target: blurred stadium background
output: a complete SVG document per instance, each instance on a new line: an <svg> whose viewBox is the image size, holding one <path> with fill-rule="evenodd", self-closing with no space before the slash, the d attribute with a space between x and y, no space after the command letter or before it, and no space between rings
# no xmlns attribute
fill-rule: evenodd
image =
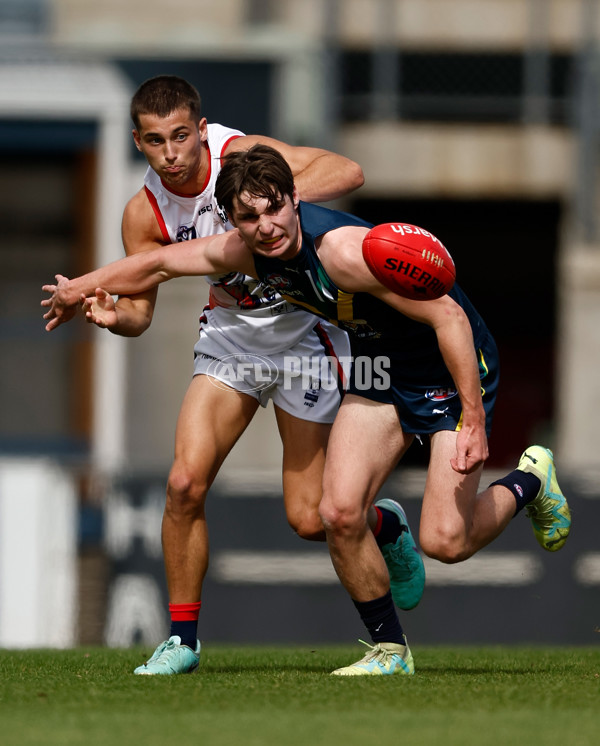
<svg viewBox="0 0 600 746"><path fill-rule="evenodd" d="M500 344L503 377L488 472L511 466L527 444L540 441L554 449L574 511L573 537L559 556L542 556L525 519L517 521L490 549L457 567L428 563L429 586L421 606L405 619L412 642L595 642L600 630L599 461L600 361L600 246L598 200L600 110L600 2L594 0L170 0L169 4L145 0L0 0L0 205L3 233L0 255L0 647L156 643L168 630L159 533L165 480L171 460L176 415L190 376L198 315L207 293L203 279L180 280L161 287L155 323L142 337L128 341L74 322L49 335L42 328L39 288L57 272L74 275L121 256L120 217L125 202L140 186L145 165L132 146L128 99L142 80L162 72L183 75L199 88L208 120L344 153L362 164L367 183L337 205L374 222L402 220L424 225L442 239L457 260L459 281L480 309ZM345 641L362 633L352 606L335 581L325 548L306 545L288 531L280 496L280 449L270 408L261 413L225 464L208 505L213 552L200 624L204 640ZM414 525L418 522L426 451L416 447L385 489L401 498Z"/></svg>

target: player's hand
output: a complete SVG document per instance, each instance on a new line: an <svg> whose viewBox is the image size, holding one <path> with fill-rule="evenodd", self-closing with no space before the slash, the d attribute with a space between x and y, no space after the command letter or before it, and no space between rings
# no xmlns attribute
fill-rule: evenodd
<svg viewBox="0 0 600 746"><path fill-rule="evenodd" d="M487 460L489 453L486 433L483 426L471 427L467 425L462 427L457 436L457 444L456 457L451 459L451 465L454 471L463 474L469 474L475 471Z"/></svg>
<svg viewBox="0 0 600 746"><path fill-rule="evenodd" d="M55 275L56 284L49 284L42 286L42 290L50 294L51 297L41 300L41 306L49 309L42 317L48 321L45 327L46 331L50 331L72 319L77 310L77 304L68 303L65 297L65 292L69 281L67 277L59 274Z"/></svg>
<svg viewBox="0 0 600 746"><path fill-rule="evenodd" d="M101 328L106 328L111 329L116 325L118 320L114 298L108 293L101 288L97 288L94 295L89 297L82 295L80 301L87 322L92 323Z"/></svg>

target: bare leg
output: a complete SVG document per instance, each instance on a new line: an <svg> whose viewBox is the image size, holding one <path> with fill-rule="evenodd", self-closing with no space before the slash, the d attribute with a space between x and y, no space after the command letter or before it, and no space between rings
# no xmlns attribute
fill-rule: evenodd
<svg viewBox="0 0 600 746"><path fill-rule="evenodd" d="M328 440L332 425L315 423L300 419L275 406L278 425L283 444L283 480L284 500L289 524L301 538L309 540L326 541L326 534L319 513L319 506L322 496L323 473ZM368 525L373 530L378 522L375 508L371 505L368 510Z"/></svg>
<svg viewBox="0 0 600 746"><path fill-rule="evenodd" d="M344 398L331 432L324 475L324 491L320 512L326 531L331 558L341 582L354 600L363 602L383 597L389 589L389 573L368 523L368 511L385 480L412 441L412 437L403 434L394 405L375 402L350 394Z"/></svg>
<svg viewBox="0 0 600 746"><path fill-rule="evenodd" d="M446 563L458 562L466 559L488 544L501 533L513 516L516 508L514 497L507 488L497 485L478 492L482 468L469 475L462 475L451 469L450 460L455 454L457 433L450 431L440 431L431 437L431 455L422 508L420 528L420 546L427 555Z"/></svg>
<svg viewBox="0 0 600 746"><path fill-rule="evenodd" d="M279 430L283 444L283 486L286 514L290 525L302 539L325 541L325 533L318 509L322 494L323 472L328 441L331 425L312 422L295 417L276 406L275 409Z"/></svg>
<svg viewBox="0 0 600 746"><path fill-rule="evenodd" d="M205 501L207 493L225 458L252 419L259 405L255 399L232 389L215 386L209 376L199 375L194 377L184 398L177 423L175 443L175 458L169 477L166 502L162 525L162 540L166 575L170 602L176 604L200 602L202 585L208 566L209 543L205 514Z"/></svg>

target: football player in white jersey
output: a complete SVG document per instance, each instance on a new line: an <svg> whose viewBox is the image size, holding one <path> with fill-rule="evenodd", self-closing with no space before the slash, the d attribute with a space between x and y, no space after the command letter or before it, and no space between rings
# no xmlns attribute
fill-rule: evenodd
<svg viewBox="0 0 600 746"><path fill-rule="evenodd" d="M171 618L170 637L135 674L185 673L197 668L201 644L196 639L202 585L208 566L208 534L204 509L207 493L226 456L249 424L258 408L272 398L283 447L283 494L288 522L301 538L325 541L325 534L318 512L327 439L342 396L339 389L311 384L307 390L306 378L283 376L284 359L316 359L350 356L346 333L289 303L248 276L236 274L210 278L210 301L200 320L200 336L196 345L194 375L184 399L177 421L174 462L170 472L162 528L162 540ZM149 164L142 189L126 204L121 230L127 255L180 241L220 233L233 228L214 198L214 187L223 156L261 142L279 149L292 168L299 193L305 201L317 202L335 199L363 185L362 169L354 162L324 149L291 146L267 137L250 135L208 122L201 114L199 93L188 82L175 76L160 76L144 82L132 98L133 138ZM138 336L151 324L157 290L115 300L100 288L83 303L87 320L122 336ZM371 524L388 546L398 544L397 551L386 554L398 558L396 572L417 576L417 594L396 599L403 608L410 608L420 601L424 583L424 571L402 509L372 511ZM245 373L232 379L229 368L218 364L223 359L238 361ZM267 360L266 367L256 371L257 356ZM49 330L61 322L57 319L48 321ZM254 365L242 366L249 356Z"/></svg>

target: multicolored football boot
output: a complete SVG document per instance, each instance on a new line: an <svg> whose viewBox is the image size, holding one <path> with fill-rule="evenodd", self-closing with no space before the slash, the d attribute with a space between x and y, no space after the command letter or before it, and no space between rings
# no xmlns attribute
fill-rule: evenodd
<svg viewBox="0 0 600 746"><path fill-rule="evenodd" d="M547 551L558 551L565 543L569 535L571 524L571 517L569 507L565 498L561 491L557 481L553 454L551 450L535 445L530 447L522 454L517 468L522 471L531 473L540 479L541 485L538 494L534 500L526 506L526 513L531 520L534 534L539 544Z"/></svg>
<svg viewBox="0 0 600 746"><path fill-rule="evenodd" d="M405 645L393 643L378 643L372 646L361 640L359 641L371 649L365 656L354 664L334 670L331 675L344 676L385 675L413 675L415 670L412 655L404 636Z"/></svg>

